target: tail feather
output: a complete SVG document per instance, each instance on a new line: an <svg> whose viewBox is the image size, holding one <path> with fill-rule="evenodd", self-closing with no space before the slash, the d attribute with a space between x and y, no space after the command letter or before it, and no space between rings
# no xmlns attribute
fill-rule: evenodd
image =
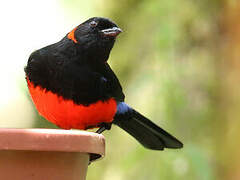
<svg viewBox="0 0 240 180"><path fill-rule="evenodd" d="M142 115L133 109L128 106L128 110L125 109L124 113L118 112L115 117L113 123L123 129L131 135L145 147L150 149L157 150L162 150L165 148L182 148L183 144L178 140L167 132L158 126Z"/></svg>

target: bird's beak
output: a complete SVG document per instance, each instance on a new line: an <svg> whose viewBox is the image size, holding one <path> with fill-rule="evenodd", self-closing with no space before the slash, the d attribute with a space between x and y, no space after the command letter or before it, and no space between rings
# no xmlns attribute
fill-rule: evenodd
<svg viewBox="0 0 240 180"><path fill-rule="evenodd" d="M110 36L115 37L123 31L121 29L117 27L112 27L114 28L110 28L102 30L101 29L101 33L105 36Z"/></svg>

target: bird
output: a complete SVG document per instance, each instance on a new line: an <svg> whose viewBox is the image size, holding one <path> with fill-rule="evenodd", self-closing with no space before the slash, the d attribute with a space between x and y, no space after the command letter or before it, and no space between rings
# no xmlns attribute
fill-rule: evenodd
<svg viewBox="0 0 240 180"><path fill-rule="evenodd" d="M175 149L183 147L183 143L130 106L124 101L125 97L120 82L112 69L108 63L108 59L117 37L122 31L115 22L107 18L101 17L92 17L79 25L69 32L59 41L35 51L31 54L24 69L28 88L31 98L39 114L62 129L74 129L85 130L93 128L98 128L97 133L102 133L106 130L110 130L112 125L116 125L128 133L147 149L158 150L164 150L164 148L170 148Z"/></svg>

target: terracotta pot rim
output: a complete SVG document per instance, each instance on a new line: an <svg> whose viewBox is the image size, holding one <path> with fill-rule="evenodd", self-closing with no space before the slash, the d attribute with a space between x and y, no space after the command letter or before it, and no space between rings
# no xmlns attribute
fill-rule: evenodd
<svg viewBox="0 0 240 180"><path fill-rule="evenodd" d="M91 132L76 130L49 129L26 129L4 128L0 128L0 150L18 150L41 151L50 151L71 152L75 152L90 153L90 160L92 161L104 157L105 153L105 139L103 135Z"/></svg>

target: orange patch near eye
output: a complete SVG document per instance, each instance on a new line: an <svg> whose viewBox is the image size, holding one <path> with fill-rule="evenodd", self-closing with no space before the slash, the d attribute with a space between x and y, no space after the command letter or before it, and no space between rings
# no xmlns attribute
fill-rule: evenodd
<svg viewBox="0 0 240 180"><path fill-rule="evenodd" d="M71 32L68 33L67 37L72 40L75 42L73 43L77 43L77 41L74 34L77 28L78 27L74 28Z"/></svg>

